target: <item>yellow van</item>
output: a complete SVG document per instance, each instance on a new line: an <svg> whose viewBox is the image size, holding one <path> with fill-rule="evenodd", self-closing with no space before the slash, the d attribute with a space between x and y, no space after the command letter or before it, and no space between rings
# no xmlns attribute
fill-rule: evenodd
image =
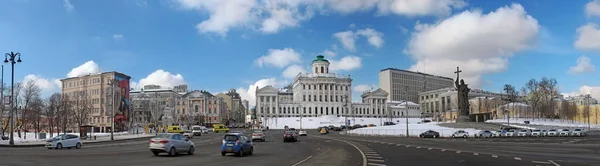
<svg viewBox="0 0 600 166"><path fill-rule="evenodd" d="M213 132L216 133L221 132L225 132L225 133L229 132L229 127L228 129L225 125L221 124L214 124L213 127Z"/></svg>
<svg viewBox="0 0 600 166"><path fill-rule="evenodd" d="M167 131L169 133L178 133L182 134L184 133L184 129L183 131L179 126L168 126Z"/></svg>

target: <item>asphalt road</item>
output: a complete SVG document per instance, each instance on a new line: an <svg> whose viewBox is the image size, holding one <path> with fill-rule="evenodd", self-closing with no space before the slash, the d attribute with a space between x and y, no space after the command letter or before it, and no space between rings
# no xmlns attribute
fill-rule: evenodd
<svg viewBox="0 0 600 166"><path fill-rule="evenodd" d="M332 138L356 142L374 151L380 159L384 160L385 165L471 165L475 166L484 165L550 165L559 166L600 165L600 144L593 143L600 141L598 137L538 138L511 138L489 139L435 139L388 137L362 136L346 136L335 133L327 136ZM583 144L586 142L593 142L590 144Z"/></svg>
<svg viewBox="0 0 600 166"><path fill-rule="evenodd" d="M351 145L340 141L317 137L312 135L300 138L298 142L288 143L283 143L282 137L283 131L279 130L267 130L267 142L255 142L254 155L250 156L240 157L230 155L221 157L220 146L223 133L212 133L191 139L196 145L196 155L179 155L174 157L162 156L155 156L148 150L148 141L132 141L113 143L86 145L81 149L73 149L51 150L39 147L23 148L0 148L0 166L23 166L42 165L46 166L83 165L101 166L110 165L125 165L129 166L140 165L148 166L159 165L180 166L199 165L215 166L244 165L279 166L286 165L299 165L356 166L362 166L363 162L361 152Z"/></svg>

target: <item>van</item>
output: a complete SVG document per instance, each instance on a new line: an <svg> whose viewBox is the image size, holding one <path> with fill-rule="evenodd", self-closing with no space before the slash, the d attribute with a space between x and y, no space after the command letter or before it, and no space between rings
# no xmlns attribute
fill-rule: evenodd
<svg viewBox="0 0 600 166"><path fill-rule="evenodd" d="M178 126L168 126L167 131L169 133L176 133L183 134L184 132L185 131Z"/></svg>
<svg viewBox="0 0 600 166"><path fill-rule="evenodd" d="M193 125L195 126L192 126L192 134L195 136L201 136L203 132L204 134L206 130L206 127L197 125Z"/></svg>
<svg viewBox="0 0 600 166"><path fill-rule="evenodd" d="M225 132L225 133L229 132L229 127L228 129L225 125L221 124L214 124L213 127L213 132L216 133L221 132Z"/></svg>

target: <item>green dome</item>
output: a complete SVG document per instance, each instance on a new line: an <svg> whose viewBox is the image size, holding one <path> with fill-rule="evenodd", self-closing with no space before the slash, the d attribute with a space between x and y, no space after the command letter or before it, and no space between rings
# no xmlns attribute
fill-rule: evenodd
<svg viewBox="0 0 600 166"><path fill-rule="evenodd" d="M320 61L327 62L329 63L330 62L326 59L325 59L323 55L318 55L314 61L313 59L313 63L316 62Z"/></svg>

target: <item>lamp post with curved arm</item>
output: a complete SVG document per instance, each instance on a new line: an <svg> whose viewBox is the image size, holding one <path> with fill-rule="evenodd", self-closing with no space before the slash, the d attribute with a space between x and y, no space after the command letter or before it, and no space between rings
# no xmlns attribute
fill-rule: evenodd
<svg viewBox="0 0 600 166"><path fill-rule="evenodd" d="M10 122L10 134L9 145L14 145L14 113L15 109L14 101L15 103L14 92L14 64L22 62L21 57L20 59L21 54L19 53L10 52L5 54L5 58L4 63L10 63L12 68L11 77L11 105L10 118L9 116ZM16 62L15 58L17 58Z"/></svg>

